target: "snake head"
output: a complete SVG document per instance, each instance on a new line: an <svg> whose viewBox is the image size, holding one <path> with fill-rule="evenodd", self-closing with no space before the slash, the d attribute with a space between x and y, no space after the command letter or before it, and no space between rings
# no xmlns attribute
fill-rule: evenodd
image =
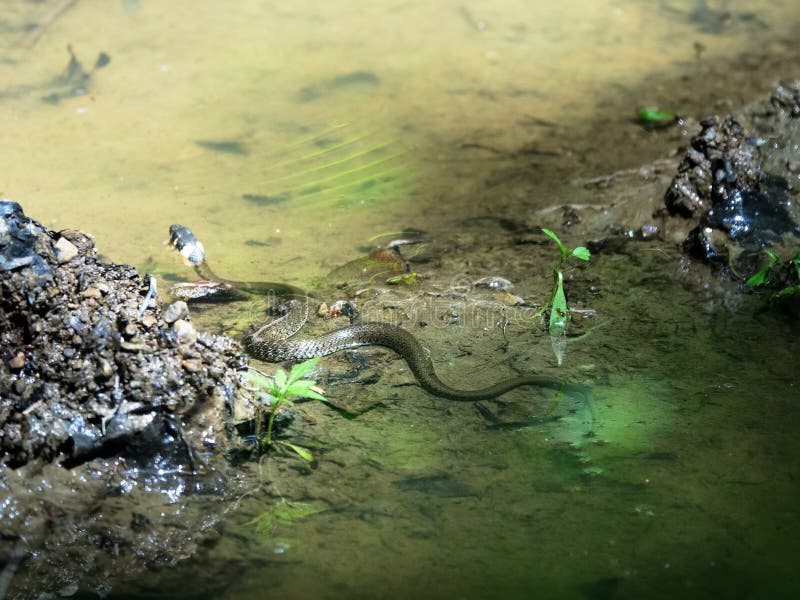
<svg viewBox="0 0 800 600"><path fill-rule="evenodd" d="M205 253L203 245L187 227L178 224L174 224L169 227L170 235L170 242L188 261L194 265L201 265L205 260Z"/></svg>

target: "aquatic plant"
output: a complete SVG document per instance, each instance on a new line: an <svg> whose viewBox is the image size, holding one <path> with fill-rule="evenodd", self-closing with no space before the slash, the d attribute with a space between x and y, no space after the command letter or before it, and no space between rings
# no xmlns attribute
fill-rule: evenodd
<svg viewBox="0 0 800 600"><path fill-rule="evenodd" d="M764 287L771 283L771 275L778 270L782 270L786 273L783 279L782 287L772 294L771 299L775 300L783 297L800 294L800 250L797 251L792 258L784 261L776 253L765 249L764 252L767 256L768 260L761 268L744 283L749 287Z"/></svg>
<svg viewBox="0 0 800 600"><path fill-rule="evenodd" d="M570 250L565 247L557 235L549 229L543 228L542 232L549 237L557 244L560 253L559 260L553 270L554 284L550 300L536 314L542 314L550 307L550 314L548 326L552 346L559 365L562 363L566 339L566 329L569 312L563 286L563 265L569 258L574 257L584 261L590 261L590 252L586 247L580 246Z"/></svg>
<svg viewBox="0 0 800 600"><path fill-rule="evenodd" d="M651 129L665 127L675 123L680 119L677 115L654 106L640 108L637 113L637 121L645 127Z"/></svg>
<svg viewBox="0 0 800 600"><path fill-rule="evenodd" d="M323 509L307 503L281 500L281 502L270 506L264 511L246 523L248 525L254 526L256 533L268 538L272 536L275 530L278 525L289 525L310 515L321 512Z"/></svg>
<svg viewBox="0 0 800 600"><path fill-rule="evenodd" d="M326 398L321 394L322 390L315 386L317 381L305 378L312 373L320 357L316 357L293 366L288 374L283 369L279 368L273 377L267 377L251 370L246 373L246 378L255 385L258 393L258 406L261 410L257 411L256 420L257 425L256 436L260 450L265 451L274 446L279 445L289 449L303 459L309 462L313 461L313 454L307 449L283 440L275 440L273 434L276 414L285 406L293 406L292 398L307 398L327 402ZM261 431L264 416L262 409L268 410L269 414L266 431Z"/></svg>

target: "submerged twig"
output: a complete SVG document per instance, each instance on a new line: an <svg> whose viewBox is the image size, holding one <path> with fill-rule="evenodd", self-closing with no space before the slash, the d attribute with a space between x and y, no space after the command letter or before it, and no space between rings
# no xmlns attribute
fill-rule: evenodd
<svg viewBox="0 0 800 600"><path fill-rule="evenodd" d="M61 17L76 4L78 0L63 0L50 13L37 24L35 28L30 31L23 42L23 46L28 49L33 48L46 31Z"/></svg>

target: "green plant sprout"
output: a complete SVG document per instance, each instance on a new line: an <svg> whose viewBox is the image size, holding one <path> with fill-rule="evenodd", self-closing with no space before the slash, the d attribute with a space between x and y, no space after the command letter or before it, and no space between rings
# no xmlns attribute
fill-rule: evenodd
<svg viewBox="0 0 800 600"><path fill-rule="evenodd" d="M553 270L554 282L553 291L550 300L536 314L542 314L550 307L550 315L548 327L552 346L559 365L562 364L564 351L566 346L566 329L569 312L563 286L563 265L569 258L574 257L587 262L590 260L590 252L586 247L580 246L569 251L554 232L542 227L542 232L553 240L558 246L560 253L559 261Z"/></svg>
<svg viewBox="0 0 800 600"><path fill-rule="evenodd" d="M640 108L637 113L637 119L639 123L649 128L658 128L673 124L680 118L677 115L663 110L658 107L652 106Z"/></svg>
<svg viewBox="0 0 800 600"><path fill-rule="evenodd" d="M249 370L244 376L261 391L259 407L268 407L269 415L266 431L261 432L261 424L263 420L263 414L259 412L256 418L257 427L256 436L261 450L266 450L276 445L286 447L308 462L314 461L312 453L307 449L283 440L277 440L273 438L274 421L277 413L284 406L293 406L292 398L307 398L327 402L326 398L318 391L314 389L317 381L305 378L312 373L320 357L316 357L293 366L288 374L279 367L272 379Z"/></svg>
<svg viewBox="0 0 800 600"><path fill-rule="evenodd" d="M280 525L287 526L310 515L321 512L323 509L308 503L283 500L279 503L269 507L263 512L245 524L254 526L256 533L266 538L272 537L276 528Z"/></svg>
<svg viewBox="0 0 800 600"><path fill-rule="evenodd" d="M773 271L779 268L787 268L790 276L793 268L797 283L793 284L787 283L780 289L771 296L772 300L787 296L800 294L800 250L796 252L794 256L788 260L784 261L774 252L765 249L764 252L768 258L767 263L763 265L761 269L749 278L745 283L748 287L761 287L767 284Z"/></svg>

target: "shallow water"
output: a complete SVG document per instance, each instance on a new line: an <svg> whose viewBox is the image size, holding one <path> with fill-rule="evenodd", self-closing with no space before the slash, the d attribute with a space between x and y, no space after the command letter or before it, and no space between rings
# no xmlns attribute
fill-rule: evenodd
<svg viewBox="0 0 800 600"><path fill-rule="evenodd" d="M593 385L591 400L521 390L479 406L430 398L387 353L366 350L367 369L355 378L325 383L329 398L361 416L348 420L323 405L304 404L287 434L316 453L310 469L293 457L273 457L241 466L248 494L230 504L219 540L174 570L139 575L114 587L118 594L237 598L276 596L288 598L501 597L794 597L798 592L798 396L793 369L798 350L796 321L759 309L760 302L713 283L703 287L704 269L684 263L669 243L636 244L571 271L568 293L576 306L596 310L558 368L540 323L525 309L507 310L489 295L473 291L430 308L428 292L449 292L485 275L501 275L515 282L514 293L541 303L547 295L552 251L486 215L523 226L563 226L548 206L605 201L575 182L660 159L681 141L680 131L646 132L631 121L638 106L654 103L688 115L730 109L764 91L777 78L798 76L797 15L792 2L663 0L659 2L571 1L557 5L525 2L269 3L154 2L129 0L101 5L79 2L9 2L3 15L1 193L22 203L27 213L52 228L72 227L92 232L103 255L161 275L192 275L163 244L170 223L182 222L201 236L218 270L235 279L269 279L330 290L327 272L361 255L373 236L410 227L426 230L428 243L411 258L420 281L373 302L379 314L385 304L430 347L443 379L471 388L521 371L541 370ZM295 510L295 518L260 533L250 520L274 506ZM225 330L254 309L240 306L235 313L203 312L197 322ZM88 75L65 80L69 44L87 74L103 51L111 61ZM600 218L564 236L572 245L603 235ZM346 357L325 359L320 377L352 369ZM642 193L656 198L664 181L656 178ZM510 318L505 337L495 323Z"/></svg>

